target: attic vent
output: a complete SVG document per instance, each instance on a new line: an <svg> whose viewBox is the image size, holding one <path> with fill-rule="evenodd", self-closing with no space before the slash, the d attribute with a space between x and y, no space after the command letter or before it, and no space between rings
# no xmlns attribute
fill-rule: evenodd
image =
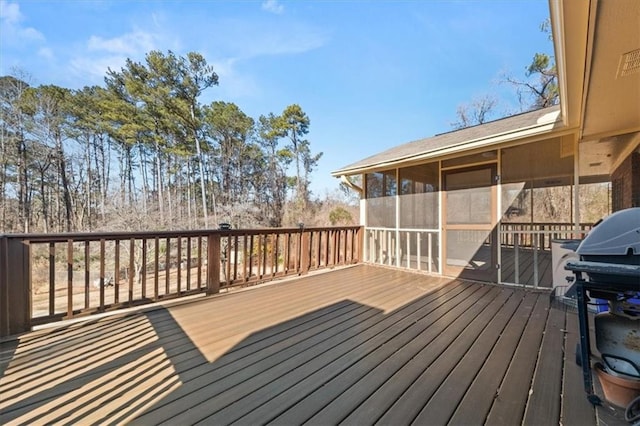
<svg viewBox="0 0 640 426"><path fill-rule="evenodd" d="M638 73L640 72L640 48L632 51L625 53L621 56L619 65L618 70L618 76L622 77Z"/></svg>

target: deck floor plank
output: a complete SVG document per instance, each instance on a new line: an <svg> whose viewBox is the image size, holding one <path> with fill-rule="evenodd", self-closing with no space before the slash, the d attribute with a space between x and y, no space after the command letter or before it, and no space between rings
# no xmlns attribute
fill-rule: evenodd
<svg viewBox="0 0 640 426"><path fill-rule="evenodd" d="M566 334L565 351L562 399L561 421L563 425L570 426L596 426L595 408L586 397L586 392L580 392L575 390L583 389L584 385L581 367L577 366L575 355L576 346L580 339L578 319L574 312L566 311Z"/></svg>
<svg viewBox="0 0 640 426"><path fill-rule="evenodd" d="M526 424L550 424L556 422L560 415L562 383L562 374L564 359L564 345L565 313L558 309L550 309L547 319L543 336L542 344L527 406L524 420Z"/></svg>
<svg viewBox="0 0 640 426"><path fill-rule="evenodd" d="M505 375L514 353L519 343L534 307L541 294L527 292L518 310L500 336L491 353L487 358L481 371L477 374L462 400L458 405L455 412L450 420L451 424L471 424L479 418L486 418L497 393L492 390L497 390Z"/></svg>
<svg viewBox="0 0 640 426"><path fill-rule="evenodd" d="M364 398L378 388L385 379L407 363L410 359L422 351L427 344L439 336L442 332L459 318L458 329L461 330L474 312L481 309L480 305L474 306L474 299L490 289L486 288L479 292L461 293L447 303L424 312L423 317L411 325L410 329L388 341L347 369L343 369L339 375L333 375L332 380L325 382L313 392L274 420L276 424L298 423L306 421L313 415L329 423L337 423L349 414L344 407L352 407L357 398Z"/></svg>
<svg viewBox="0 0 640 426"><path fill-rule="evenodd" d="M226 378L223 385L228 388L215 396L215 401L211 403L215 386L207 386L195 396L197 403L191 406L189 410L171 419L175 423L189 423L202 420L206 414L224 409L235 402L239 396L247 395L251 401L251 405L255 405L263 398L270 398L273 394L273 388L279 389L305 378L310 372L314 372L338 359L340 365L349 365L365 355L370 350L382 344L392 336L402 332L406 327L419 319L423 313L419 310L426 302L420 299L387 316L382 316L378 311L359 324L342 329L335 327L331 329L332 334L329 338L302 350L294 348L297 352L291 355L282 353L278 353L270 366L262 362L237 372L242 376L248 373L250 377L240 382L233 382ZM209 418L208 423L215 422L215 418ZM190 398L191 403L196 402ZM229 418L228 413L224 418Z"/></svg>
<svg viewBox="0 0 640 426"><path fill-rule="evenodd" d="M241 424L255 424L255 422L270 420L274 417L283 412L307 396L321 388L327 393L326 383L339 374L342 377L346 377L346 366L338 359L332 364L326 366L299 383L283 392L279 393L277 396L240 419ZM459 284L457 285L452 285L452 290L447 294L448 300L445 301L444 297L440 293L441 303L439 306L430 306L434 303L426 304L422 308L425 316L414 324L430 323L436 319L431 319L449 311L449 310L454 309L459 300L463 300L466 294L461 291L465 288ZM313 407L319 406L319 401L310 400ZM391 348L391 342L384 345ZM441 293L443 290L437 292Z"/></svg>
<svg viewBox="0 0 640 426"><path fill-rule="evenodd" d="M461 358L465 354L489 321L497 312L508 297L509 292L498 291L492 292L482 302L476 302L474 306L479 305L484 305L483 309L473 315L471 322L463 325L462 329L457 330L451 327L439 336L438 344L429 345L417 356L412 359L403 369L411 374L410 385L404 393L397 398L393 404L378 421L383 424L407 424L413 422L430 398L435 394L442 383L456 366Z"/></svg>
<svg viewBox="0 0 640 426"><path fill-rule="evenodd" d="M595 424L596 411L590 408L582 388L580 372L563 353L573 354L577 336L561 329L577 327L575 313L565 310L554 312L548 294L511 287L482 284L368 265L357 265L230 293L184 301L171 301L157 308L141 307L137 311L46 328L0 342L0 424L100 423L123 424L226 424L373 423L530 424L539 421L567 424ZM533 410L547 411L547 417L532 417ZM540 398L546 391L557 399ZM530 385L535 393L527 399ZM552 390L545 381L556 383Z"/></svg>
<svg viewBox="0 0 640 426"><path fill-rule="evenodd" d="M522 302L525 295L524 292L514 292L505 302L478 336L471 347L440 386L415 420L416 423L446 424L452 416L474 379L481 371L494 346ZM489 388L484 390L490 392Z"/></svg>
<svg viewBox="0 0 640 426"><path fill-rule="evenodd" d="M495 398L487 419L487 424L520 424L522 420L538 354L547 317L549 308L548 298L538 298L536 305L524 331L523 336L513 355L510 365ZM526 393L522 394L522 389L526 389Z"/></svg>

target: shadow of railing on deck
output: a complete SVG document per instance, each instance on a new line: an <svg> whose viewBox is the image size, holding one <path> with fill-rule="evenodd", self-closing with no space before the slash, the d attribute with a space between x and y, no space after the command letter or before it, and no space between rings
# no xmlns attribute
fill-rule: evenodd
<svg viewBox="0 0 640 426"><path fill-rule="evenodd" d="M114 423L157 424L161 422L188 424L203 421L216 424L237 421L253 424L273 421L291 424L314 415L339 416L339 412L319 411L318 397L330 403L366 375L377 381L368 383L369 393L357 391L347 397L364 399L383 386L394 386L393 375L409 362L414 369L402 382L405 387L414 386L412 397L427 401L438 391L456 365L472 347L490 348L500 338L511 317L519 318L532 307L515 315L519 305L526 304L523 292L457 282L416 297L389 311L348 299L341 300L257 331L243 334L234 323L212 324L200 315L211 310L210 299L119 318L98 320L38 334L19 343L14 359L1 379L0 423ZM396 401L381 390L377 394L385 403L367 407L377 412L376 416L419 416L422 405L413 405L410 410L385 411ZM482 420L492 407L497 390L490 389L483 393L483 400L468 401L470 409ZM524 407L528 396L528 387L524 386L522 392L508 397ZM258 315L256 308L249 312L238 312L237 323L242 323L242 315ZM492 370L491 374L506 374L507 364L501 365L502 371ZM521 328L531 321L518 319ZM464 395L465 385L457 389Z"/></svg>

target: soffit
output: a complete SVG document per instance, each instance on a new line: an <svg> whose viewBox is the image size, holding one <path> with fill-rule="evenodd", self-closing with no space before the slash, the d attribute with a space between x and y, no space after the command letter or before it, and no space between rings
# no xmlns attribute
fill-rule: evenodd
<svg viewBox="0 0 640 426"><path fill-rule="evenodd" d="M592 10L595 15L591 20L594 26L592 33L590 66L587 76L582 140L591 140L629 133L640 130L640 0L600 0Z"/></svg>
<svg viewBox="0 0 640 426"><path fill-rule="evenodd" d="M581 0L575 1L549 0L551 26L554 44L555 58L558 75L558 81L563 122L568 126L577 127L581 125L583 106L584 84L587 71L586 65L588 61L589 47L590 13L594 8L592 3L596 1Z"/></svg>

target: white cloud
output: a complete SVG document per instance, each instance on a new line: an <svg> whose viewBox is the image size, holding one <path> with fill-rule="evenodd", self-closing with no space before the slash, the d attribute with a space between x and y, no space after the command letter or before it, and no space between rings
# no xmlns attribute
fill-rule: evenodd
<svg viewBox="0 0 640 426"><path fill-rule="evenodd" d="M22 16L19 9L19 5L16 3L10 3L4 0L0 0L0 18L6 23L14 24L17 23L21 20Z"/></svg>
<svg viewBox="0 0 640 426"><path fill-rule="evenodd" d="M20 11L18 3L11 3L5 0L0 0L0 37L3 41L3 45L21 45L28 42L33 42L44 41L45 38L41 32L31 27L25 27L20 23L25 19Z"/></svg>
<svg viewBox="0 0 640 426"><path fill-rule="evenodd" d="M82 81L89 81L96 84L101 84L109 68L113 70L118 71L125 65L127 57L116 55L96 58L88 57L77 57L71 60L69 65L73 74L77 76Z"/></svg>
<svg viewBox="0 0 640 426"><path fill-rule="evenodd" d="M254 55L276 55L302 53L322 47L326 42L326 37L322 34L314 32L292 32L296 35L282 33L264 34L262 39L249 49L252 50Z"/></svg>
<svg viewBox="0 0 640 426"><path fill-rule="evenodd" d="M69 67L71 72L83 81L87 80L97 84L101 83L109 68L118 72L126 63L127 58L134 60L142 60L145 54L156 48L156 41L158 37L152 33L139 30L134 30L125 34L109 38L93 35L86 41L86 50L79 53L69 61Z"/></svg>
<svg viewBox="0 0 640 426"><path fill-rule="evenodd" d="M37 53L38 53L38 56L45 58L45 59L50 60L54 58L53 50L47 47L42 47L44 48L39 49Z"/></svg>
<svg viewBox="0 0 640 426"><path fill-rule="evenodd" d="M238 60L231 58L214 61L211 64L218 75L220 79L220 86L215 89L210 93L217 98L231 99L234 100L245 98L258 96L261 92L261 90L254 78L250 75L238 71L236 65Z"/></svg>
<svg viewBox="0 0 640 426"><path fill-rule="evenodd" d="M307 52L324 46L329 38L327 30L301 23L294 22L286 23L262 22L253 22L249 23L238 20L230 20L216 23L221 35L216 41L225 51L230 52L229 56L246 59L264 56L298 54Z"/></svg>
<svg viewBox="0 0 640 426"><path fill-rule="evenodd" d="M89 51L103 51L114 54L134 55L149 51L154 49L154 44L155 36L147 32L136 30L136 31L117 37L106 39L94 35L89 38L87 46Z"/></svg>
<svg viewBox="0 0 640 426"><path fill-rule="evenodd" d="M210 61L220 78L220 86L214 90L215 96L234 101L250 98L261 98L269 89L261 86L261 79L256 68L251 65L256 58L272 56L303 54L310 51L325 46L331 37L326 29L300 22L245 21L237 19L225 19L217 21L212 24L217 30L217 35L202 53L210 58L216 58ZM212 53L207 55L207 50Z"/></svg>
<svg viewBox="0 0 640 426"><path fill-rule="evenodd" d="M284 5L280 4L277 0L267 0L262 3L262 9L269 12L276 14L282 14L284 11Z"/></svg>

